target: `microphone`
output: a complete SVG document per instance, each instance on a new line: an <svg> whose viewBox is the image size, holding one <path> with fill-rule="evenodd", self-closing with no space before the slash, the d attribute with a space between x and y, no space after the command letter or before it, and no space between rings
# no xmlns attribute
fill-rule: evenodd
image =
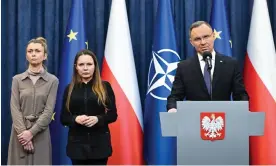
<svg viewBox="0 0 276 166"><path fill-rule="evenodd" d="M212 80L211 76L212 62L212 54L208 51L204 52L203 51L202 57L203 55L203 59L206 63L207 67L207 72L209 72L210 84L210 96L212 101Z"/></svg>
<svg viewBox="0 0 276 166"><path fill-rule="evenodd" d="M203 56L203 60L205 61L208 66L207 70L209 70L209 72L212 68L212 54L208 51L202 53L204 54L201 56Z"/></svg>

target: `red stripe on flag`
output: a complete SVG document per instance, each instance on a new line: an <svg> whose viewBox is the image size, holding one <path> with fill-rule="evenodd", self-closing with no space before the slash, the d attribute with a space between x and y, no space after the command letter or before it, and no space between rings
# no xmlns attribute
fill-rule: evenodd
<svg viewBox="0 0 276 166"><path fill-rule="evenodd" d="M247 54L245 59L244 74L244 78L246 89L249 95L250 99L249 103L250 111L255 112L265 112L265 127L264 136L254 136L250 137L250 164L263 164L261 165L270 164L276 164L276 104L273 98L264 84L258 75L251 62Z"/></svg>
<svg viewBox="0 0 276 166"><path fill-rule="evenodd" d="M102 79L108 81L112 86L116 99L116 105L118 114L118 118L116 122L109 125L111 132L111 138L113 150L113 155L108 159L108 164L115 164L122 165L126 164L139 165L143 164L143 156L142 152L143 142L143 134L142 129L134 111L127 97L118 83L116 79L112 73L107 63L105 57L103 60L102 75ZM124 78L127 79L129 78Z"/></svg>

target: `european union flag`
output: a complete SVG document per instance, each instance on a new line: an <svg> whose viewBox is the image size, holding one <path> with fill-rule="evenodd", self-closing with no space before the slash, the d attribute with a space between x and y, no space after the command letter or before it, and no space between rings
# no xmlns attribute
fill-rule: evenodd
<svg viewBox="0 0 276 166"><path fill-rule="evenodd" d="M150 63L148 77L148 88L146 96L144 116L144 147L145 153L144 153L147 164L152 165L168 164L171 165L176 164L176 138L162 137L161 130L159 112L167 112L166 108L167 98L170 93L176 70L180 58L177 52L177 47L174 28L174 24L171 9L171 4L170 0L162 0L159 1L156 19L155 21L154 38L152 52L152 59Z"/></svg>
<svg viewBox="0 0 276 166"><path fill-rule="evenodd" d="M212 9L211 20L210 22L216 37L215 44L215 50L218 51L218 52L228 56L232 56L232 42L230 36L228 25L228 20L226 11L225 2L224 0L213 0Z"/></svg>
<svg viewBox="0 0 276 166"><path fill-rule="evenodd" d="M68 128L61 125L60 120L60 114L62 107L62 101L64 90L71 80L73 72L74 60L76 53L81 50L87 48L87 42L85 30L85 26L84 21L85 21L84 14L83 0L73 0L68 21L64 42L62 55L60 63L59 76L58 75L59 81L59 86L56 105L56 112L53 118L51 125L51 132L53 155L53 165L71 164L70 159L66 156L66 152L67 138Z"/></svg>

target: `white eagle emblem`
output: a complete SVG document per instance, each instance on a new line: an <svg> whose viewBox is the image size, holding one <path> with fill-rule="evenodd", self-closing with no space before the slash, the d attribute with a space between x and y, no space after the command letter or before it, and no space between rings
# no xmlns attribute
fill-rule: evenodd
<svg viewBox="0 0 276 166"><path fill-rule="evenodd" d="M216 118L214 114L211 114L211 119L207 116L206 116L202 119L201 124L204 131L205 129L206 133L204 133L205 136L214 139L212 138L220 137L221 135L220 131L223 129L224 125L224 119L220 116Z"/></svg>

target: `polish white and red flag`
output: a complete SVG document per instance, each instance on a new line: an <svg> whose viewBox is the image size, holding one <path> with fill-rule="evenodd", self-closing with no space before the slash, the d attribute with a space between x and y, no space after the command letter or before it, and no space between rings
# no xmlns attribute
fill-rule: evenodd
<svg viewBox="0 0 276 166"><path fill-rule="evenodd" d="M102 67L102 79L110 82L115 93L118 118L116 122L109 125L111 132L111 138L113 150L113 155L108 159L108 164L125 165L143 165L143 122L141 104L136 73L135 65L130 34L127 14L125 0L112 0L108 29L105 48L105 54Z"/></svg>
<svg viewBox="0 0 276 166"><path fill-rule="evenodd" d="M251 111L256 112L258 111L265 112L265 125L264 136L254 136L250 138L250 164L255 165L259 164L264 165L276 164L276 57L275 48L269 16L267 4L267 0L254 0L250 29L247 48L247 54L245 58L244 74L245 84L248 93L250 98L249 105Z"/></svg>

